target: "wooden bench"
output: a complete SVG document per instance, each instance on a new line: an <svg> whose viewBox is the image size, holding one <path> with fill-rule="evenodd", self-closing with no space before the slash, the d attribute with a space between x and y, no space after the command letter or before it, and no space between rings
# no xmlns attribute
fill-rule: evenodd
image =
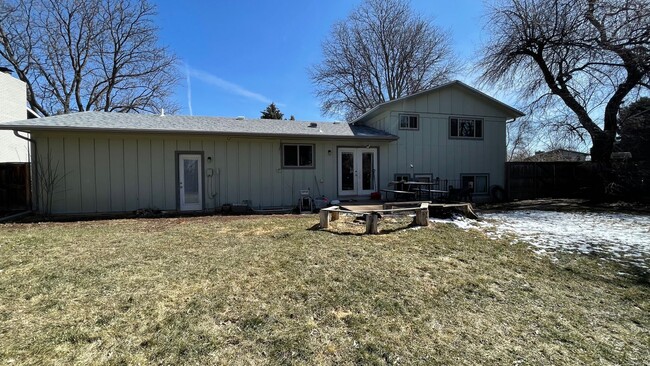
<svg viewBox="0 0 650 366"><path fill-rule="evenodd" d="M428 226L429 213L428 208L429 203L425 202L416 207L390 208L379 209L366 212L361 212L341 210L339 206L334 206L322 209L320 212L320 228L329 228L330 222L333 221L338 220L340 213L359 214L363 214L366 219L366 234L378 234L378 222L381 214L388 213L415 212L414 224L420 226Z"/></svg>

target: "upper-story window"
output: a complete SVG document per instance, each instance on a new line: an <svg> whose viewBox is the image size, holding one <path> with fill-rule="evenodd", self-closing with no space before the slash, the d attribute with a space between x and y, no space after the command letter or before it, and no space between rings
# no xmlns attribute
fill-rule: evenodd
<svg viewBox="0 0 650 366"><path fill-rule="evenodd" d="M314 145L310 144L282 144L283 154L283 164L282 164L284 168L314 168Z"/></svg>
<svg viewBox="0 0 650 366"><path fill-rule="evenodd" d="M450 137L457 138L479 139L483 138L483 120L475 118L451 117L450 120Z"/></svg>
<svg viewBox="0 0 650 366"><path fill-rule="evenodd" d="M420 129L419 128L419 116L415 114L400 114L399 117L400 124L399 125L399 129L416 130Z"/></svg>

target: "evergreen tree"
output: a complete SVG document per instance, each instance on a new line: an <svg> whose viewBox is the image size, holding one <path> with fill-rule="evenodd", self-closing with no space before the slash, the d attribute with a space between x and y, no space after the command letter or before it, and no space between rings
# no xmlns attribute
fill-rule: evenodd
<svg viewBox="0 0 650 366"><path fill-rule="evenodd" d="M261 115L261 119L275 119L280 120L283 118L283 114L276 106L273 102L264 110L260 112L263 114Z"/></svg>
<svg viewBox="0 0 650 366"><path fill-rule="evenodd" d="M643 97L620 110L618 124L618 130L620 137L619 150L632 153L632 158L636 160L646 160L650 161L650 148L648 147L650 143L650 98Z"/></svg>

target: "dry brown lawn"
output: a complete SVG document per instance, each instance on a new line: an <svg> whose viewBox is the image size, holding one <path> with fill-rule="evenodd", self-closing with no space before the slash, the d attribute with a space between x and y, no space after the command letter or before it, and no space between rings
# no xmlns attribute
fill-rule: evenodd
<svg viewBox="0 0 650 366"><path fill-rule="evenodd" d="M650 288L646 273L588 256L564 255L556 262L537 256L525 246L487 239L482 233L439 224L417 230L405 227L401 220L388 220L380 225L386 232L373 236L355 235L364 228L348 219L335 223L330 231L315 230L317 216L216 217L113 220L88 222L0 225L0 364L429 364L642 365L650 360Z"/></svg>

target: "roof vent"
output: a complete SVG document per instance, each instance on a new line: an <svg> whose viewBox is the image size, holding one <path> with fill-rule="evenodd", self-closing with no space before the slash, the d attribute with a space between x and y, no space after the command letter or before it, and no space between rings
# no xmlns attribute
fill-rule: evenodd
<svg viewBox="0 0 650 366"><path fill-rule="evenodd" d="M245 116L238 116L237 115L236 120L244 120L245 118Z"/></svg>
<svg viewBox="0 0 650 366"><path fill-rule="evenodd" d="M165 116L164 109L165 108L161 108L161 112L160 116L163 117Z"/></svg>
<svg viewBox="0 0 650 366"><path fill-rule="evenodd" d="M319 125L318 124L314 122L310 122L312 123L309 123L308 127L315 128Z"/></svg>
<svg viewBox="0 0 650 366"><path fill-rule="evenodd" d="M333 122L333 124L341 124L341 122L335 121L337 122Z"/></svg>

